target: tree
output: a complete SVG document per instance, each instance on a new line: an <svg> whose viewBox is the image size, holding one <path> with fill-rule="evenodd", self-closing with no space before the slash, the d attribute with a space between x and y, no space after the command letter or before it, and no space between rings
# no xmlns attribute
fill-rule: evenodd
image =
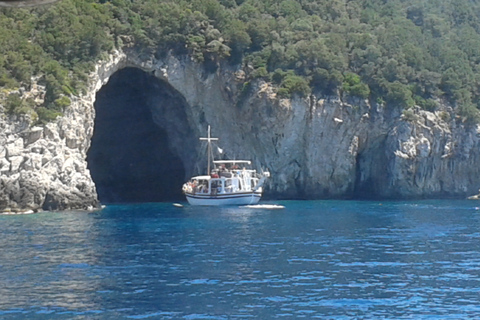
<svg viewBox="0 0 480 320"><path fill-rule="evenodd" d="M228 46L233 50L231 55L234 61L240 61L243 56L244 51L250 46L251 40L249 34L247 33L245 24L241 21L237 19L233 19L235 20L230 21L226 27L225 34L226 39Z"/></svg>
<svg viewBox="0 0 480 320"><path fill-rule="evenodd" d="M344 77L343 86L343 90L349 94L353 96L357 96L365 99L369 97L370 93L370 90L367 84L363 83L358 75L353 73L346 73Z"/></svg>

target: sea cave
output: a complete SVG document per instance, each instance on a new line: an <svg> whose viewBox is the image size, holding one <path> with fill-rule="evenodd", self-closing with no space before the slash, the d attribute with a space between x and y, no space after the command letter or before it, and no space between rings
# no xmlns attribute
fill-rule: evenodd
<svg viewBox="0 0 480 320"><path fill-rule="evenodd" d="M119 70L111 76L108 82L97 93L94 106L96 112L94 124L94 131L87 157L88 167L95 183L100 201L105 204L173 201L182 199L181 187L186 177L185 165L191 165L192 160L187 158L182 150L193 146L192 142L196 139L189 128L186 112L186 103L181 95L167 83L137 68L130 67Z"/></svg>

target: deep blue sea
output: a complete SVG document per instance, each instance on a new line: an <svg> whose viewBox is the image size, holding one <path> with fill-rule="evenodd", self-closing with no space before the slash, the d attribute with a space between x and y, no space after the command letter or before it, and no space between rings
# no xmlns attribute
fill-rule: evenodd
<svg viewBox="0 0 480 320"><path fill-rule="evenodd" d="M109 206L97 213L75 212L46 212L28 215L0 215L0 319L327 319L455 319L480 318L480 202L468 201L370 202L342 201L285 201L276 203L286 206L281 210L252 209L235 207L175 207L170 203Z"/></svg>

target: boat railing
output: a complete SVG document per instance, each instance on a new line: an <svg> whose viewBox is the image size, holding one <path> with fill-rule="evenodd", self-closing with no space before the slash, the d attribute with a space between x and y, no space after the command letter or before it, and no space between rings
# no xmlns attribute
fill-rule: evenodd
<svg viewBox="0 0 480 320"><path fill-rule="evenodd" d="M263 185L265 178L269 176L268 171L260 173L253 169L244 167L240 168L236 165L237 163L250 164L250 161L238 161L222 160L220 161L214 161L215 166L210 175L206 175L193 177L191 181L184 184L183 189L184 193L203 194L209 194L214 195L218 194L242 192L259 191ZM224 165L229 164L228 168Z"/></svg>

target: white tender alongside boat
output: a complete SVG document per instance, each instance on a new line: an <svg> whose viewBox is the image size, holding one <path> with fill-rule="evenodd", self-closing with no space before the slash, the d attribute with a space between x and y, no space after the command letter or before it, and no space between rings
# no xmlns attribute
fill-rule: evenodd
<svg viewBox="0 0 480 320"><path fill-rule="evenodd" d="M257 204L261 198L263 190L263 185L265 181L270 175L268 171L259 173L255 170L251 169L251 161L245 160L213 160L211 142L219 139L217 138L210 138L210 127L209 125L207 138L199 138L208 142L208 157L207 174L193 177L188 182L183 185L183 191L188 201L192 205L218 206L229 205L250 205ZM212 171L210 169L212 163L213 165Z"/></svg>

